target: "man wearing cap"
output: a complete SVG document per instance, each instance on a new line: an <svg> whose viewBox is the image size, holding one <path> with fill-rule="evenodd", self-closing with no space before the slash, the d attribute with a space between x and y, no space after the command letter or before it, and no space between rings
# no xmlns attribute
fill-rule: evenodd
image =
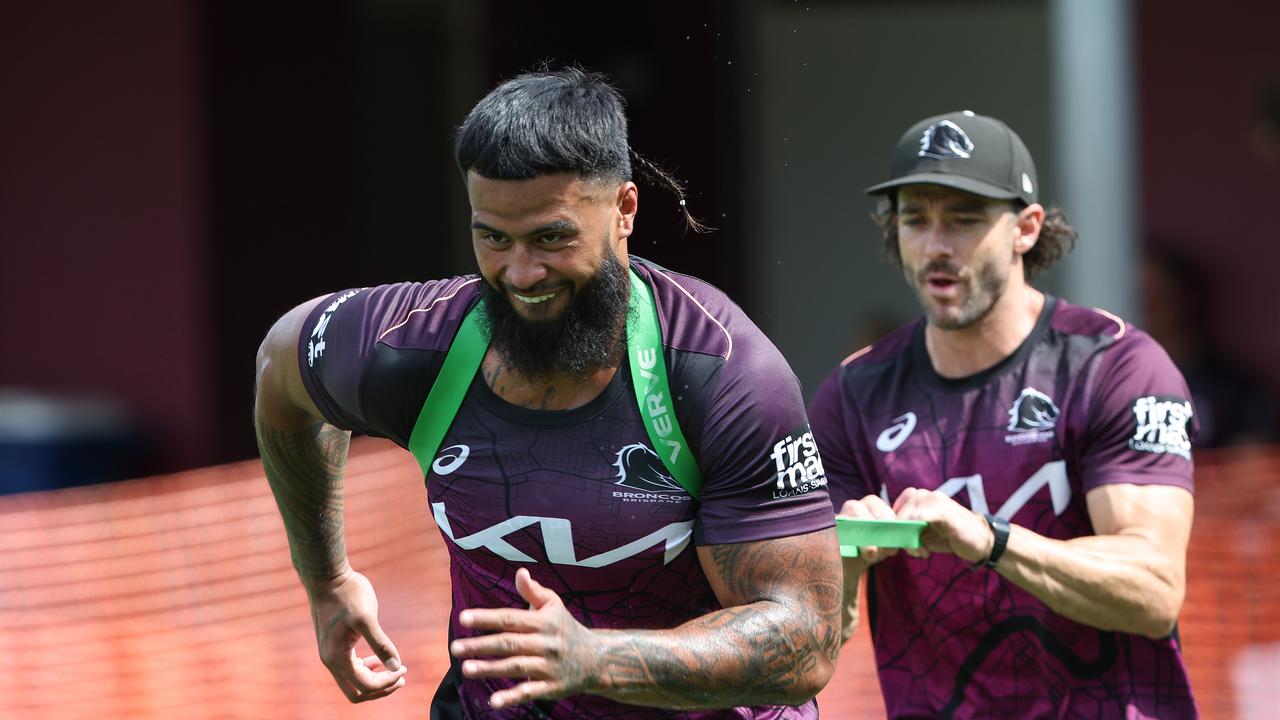
<svg viewBox="0 0 1280 720"><path fill-rule="evenodd" d="M918 549L866 548L844 560L846 641L860 616L859 580L867 576L866 605L884 699L889 717L998 717L1183 718L1197 715L1175 629L1185 590L1185 556L1193 514L1191 442L1196 427L1185 382L1162 348L1143 332L1105 311L1074 306L1034 288L1027 282L1071 250L1077 236L1060 210L1040 205L1034 163L1023 142L1003 121L959 111L921 121L904 133L893 154L891 179L866 191L880 197L886 254L899 265L923 307L925 316L844 359L816 393L809 412L839 517L925 521Z"/></svg>

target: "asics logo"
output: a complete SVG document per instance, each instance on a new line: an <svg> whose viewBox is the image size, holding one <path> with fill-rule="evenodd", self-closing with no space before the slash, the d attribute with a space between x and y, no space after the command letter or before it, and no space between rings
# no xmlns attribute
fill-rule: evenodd
<svg viewBox="0 0 1280 720"><path fill-rule="evenodd" d="M878 437L876 443L877 449L883 452L891 452L899 448L911 434L917 425L917 416L912 412L907 412L894 419L894 424L884 430Z"/></svg>
<svg viewBox="0 0 1280 720"><path fill-rule="evenodd" d="M449 475L461 467L469 457L470 449L468 445L460 444L442 449L432 465L432 471L439 476Z"/></svg>

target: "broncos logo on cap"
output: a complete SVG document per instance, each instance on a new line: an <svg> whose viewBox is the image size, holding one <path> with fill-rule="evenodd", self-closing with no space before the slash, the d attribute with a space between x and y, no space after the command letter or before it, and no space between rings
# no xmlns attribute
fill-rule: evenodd
<svg viewBox="0 0 1280 720"><path fill-rule="evenodd" d="M1047 430L1054 427L1061 412L1049 397L1033 388L1028 387L1023 389L1021 393L1009 411L1010 420L1008 431L1028 431Z"/></svg>
<svg viewBox="0 0 1280 720"><path fill-rule="evenodd" d="M922 135L919 156L940 159L961 158L968 159L975 147L967 135L959 126L948 120L943 120L928 127Z"/></svg>
<svg viewBox="0 0 1280 720"><path fill-rule="evenodd" d="M657 454L645 445L637 443L625 446L619 450L614 464L618 471L618 481L614 483L631 489L652 492L685 492L681 486L674 480Z"/></svg>

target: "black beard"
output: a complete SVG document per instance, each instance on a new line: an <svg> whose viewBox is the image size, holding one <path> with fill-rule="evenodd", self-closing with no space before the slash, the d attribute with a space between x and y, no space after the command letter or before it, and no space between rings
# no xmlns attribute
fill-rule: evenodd
<svg viewBox="0 0 1280 720"><path fill-rule="evenodd" d="M595 274L578 290L572 292L569 305L557 318L545 321L528 321L517 313L506 293L485 282L481 285L485 308L480 318L480 327L489 334L491 344L516 374L531 380L548 379L556 375L567 375L579 380L587 380L595 370L610 366L620 360L623 336L622 327L628 310L629 286L625 270L611 249L607 249L607 255Z"/></svg>
<svg viewBox="0 0 1280 720"><path fill-rule="evenodd" d="M958 316L954 319L940 320L931 317L929 321L944 330L957 330L971 327L986 317L1007 288L1008 276L1002 275L994 264L984 263L977 267L974 280L969 286L969 292ZM961 271L960 267L954 264L938 260L928 262L925 267L917 273L906 272L908 281L921 298L921 302L927 311L928 305L923 299L924 294L922 289L926 283L925 279L930 273L941 272L958 276Z"/></svg>

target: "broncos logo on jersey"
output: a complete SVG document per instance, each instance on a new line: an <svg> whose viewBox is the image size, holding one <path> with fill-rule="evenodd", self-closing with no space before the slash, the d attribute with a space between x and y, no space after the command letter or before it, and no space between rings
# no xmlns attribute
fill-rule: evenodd
<svg viewBox="0 0 1280 720"><path fill-rule="evenodd" d="M634 443L619 449L614 465L618 470L618 480L615 484L632 489L650 492L685 492L681 486L674 480L657 454L648 447L640 443Z"/></svg>
<svg viewBox="0 0 1280 720"><path fill-rule="evenodd" d="M961 158L968 159L975 146L968 136L959 126L948 120L944 120L930 126L924 132L921 138L921 148L918 155L922 157L929 157L939 159Z"/></svg>
<svg viewBox="0 0 1280 720"><path fill-rule="evenodd" d="M1054 427L1060 414L1060 410L1047 395L1033 388L1028 387L1023 389L1021 393L1009 411L1010 420L1008 431L1031 431L1046 430Z"/></svg>

